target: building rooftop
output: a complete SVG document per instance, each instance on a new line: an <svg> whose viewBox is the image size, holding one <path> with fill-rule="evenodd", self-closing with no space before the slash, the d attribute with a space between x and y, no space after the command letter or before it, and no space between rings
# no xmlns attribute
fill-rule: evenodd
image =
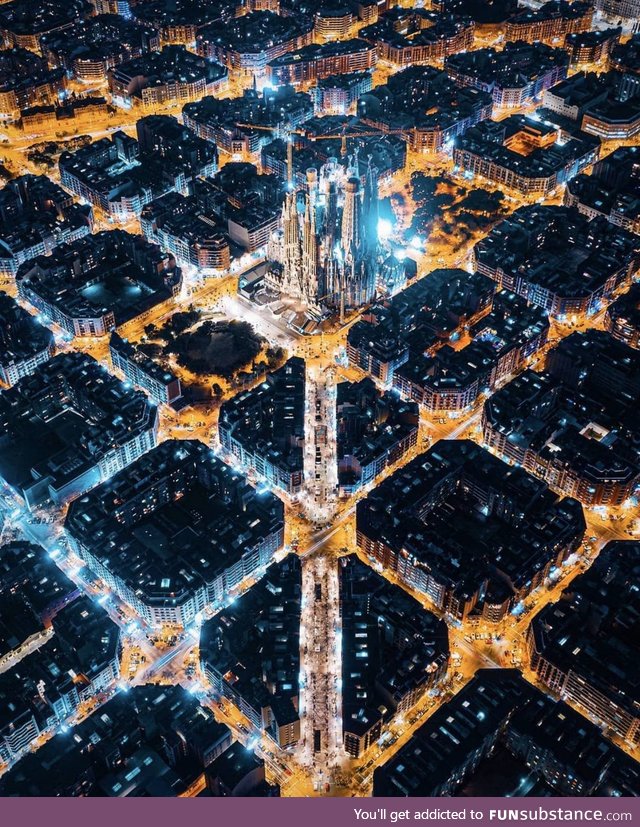
<svg viewBox="0 0 640 827"><path fill-rule="evenodd" d="M42 731L67 715L60 716L57 710L70 706L68 714L74 709L64 698L70 694L84 701L83 690L91 691L92 682L105 671L112 673L114 664L118 664L120 653L120 630L104 611L84 595L58 611L52 619L53 634L45 643L0 674L0 732L4 732L18 721L23 726L32 715Z"/></svg>
<svg viewBox="0 0 640 827"><path fill-rule="evenodd" d="M490 384L490 378L500 360L508 354L546 336L549 326L548 315L541 309L536 307L509 291L503 290L493 296L490 312L474 323L469 330L470 342L460 349L454 348L451 344L445 345L429 356L424 352L433 344L430 334L423 342L422 349L417 335L413 340L413 348L408 360L395 372L398 376L422 387L442 391L465 388L477 381L483 386Z"/></svg>
<svg viewBox="0 0 640 827"><path fill-rule="evenodd" d="M256 166L251 163L233 161L224 165L209 181L211 189L207 193L207 198L215 202L221 214L226 217L230 214L241 216L237 212L257 204L281 208L284 197L285 184L272 174L259 174Z"/></svg>
<svg viewBox="0 0 640 827"><path fill-rule="evenodd" d="M298 556L289 555L282 561L271 566L263 578L229 606L220 611L214 618L204 623L201 629L199 649L201 666L205 673L214 672L227 684L233 694L237 694L260 715L265 708L270 707L276 728L297 720L300 707L299 697L301 598L301 566Z"/></svg>
<svg viewBox="0 0 640 827"><path fill-rule="evenodd" d="M185 196L176 192L170 192L152 201L143 208L140 218L141 229L147 240L164 239L165 243L179 259L181 263L186 261L203 267L198 257L201 252L229 249L228 224L210 205L210 200L204 193L212 190L210 182L199 180L194 183L195 195Z"/></svg>
<svg viewBox="0 0 640 827"><path fill-rule="evenodd" d="M354 90L358 90L361 84L371 81L372 75L369 71L344 74L338 74L320 78L315 81L314 87L321 90L328 90L339 89L347 91Z"/></svg>
<svg viewBox="0 0 640 827"><path fill-rule="evenodd" d="M606 44L614 47L619 39L623 29L619 27L588 31L568 33L565 37L565 48L577 52L582 49L587 49Z"/></svg>
<svg viewBox="0 0 640 827"><path fill-rule="evenodd" d="M493 24L503 22L518 9L518 0L494 0L489 4L484 0L432 0L432 9L444 13L469 16L480 24Z"/></svg>
<svg viewBox="0 0 640 827"><path fill-rule="evenodd" d="M396 369L395 374L400 382L404 380L422 388L429 388L431 392L461 391L479 382L487 381L491 371L495 364L493 349L482 342L472 342L459 351L446 344L432 356L425 359L420 353L410 357L405 364Z"/></svg>
<svg viewBox="0 0 640 827"><path fill-rule="evenodd" d="M96 557L115 580L124 585L125 590L147 605L180 605L191 599L196 591L211 585L228 569L240 566L243 556L260 545L268 536L283 531L283 504L269 492L258 494L241 475L222 462L201 442L190 440L167 440L87 494L73 501L66 516L66 531L80 544Z"/></svg>
<svg viewBox="0 0 640 827"><path fill-rule="evenodd" d="M265 381L255 388L244 392L223 403L220 409L218 426L223 444L228 440L239 443L247 453L258 455L288 473L303 470L303 449L305 434L305 360L294 356L282 367L266 376Z"/></svg>
<svg viewBox="0 0 640 827"><path fill-rule="evenodd" d="M206 54L212 49L231 52L245 53L257 53L265 51L280 43L284 44L305 34L310 34L313 29L313 18L302 13L291 16L282 16L270 11L256 11L231 19L222 28L218 23L200 28L197 38L197 48L199 53Z"/></svg>
<svg viewBox="0 0 640 827"><path fill-rule="evenodd" d="M49 256L40 255L22 265L18 272L20 290L38 297L51 310L72 319L98 318L112 314L117 327L173 296L174 287L180 284L181 273L175 262L156 245L122 230L100 232L55 248Z"/></svg>
<svg viewBox="0 0 640 827"><path fill-rule="evenodd" d="M255 753L236 741L209 766L206 773L209 788L214 796L248 796L269 797L278 794L278 788L267 784L264 780L264 760L258 757Z"/></svg>
<svg viewBox="0 0 640 827"><path fill-rule="evenodd" d="M52 32L41 38L41 49L55 64L62 66L68 71L76 71L76 62L95 61L104 61L108 66L137 57L149 51L159 50L159 32L151 26L145 25L116 14L102 14L75 23L70 27Z"/></svg>
<svg viewBox="0 0 640 827"><path fill-rule="evenodd" d="M382 543L396 554L406 555L413 564L452 592L458 601L467 601L479 592L478 609L486 602L499 605L523 592L557 554L560 546L581 540L585 525L582 509L576 500L559 498L542 483L519 468L510 467L470 441L440 441L384 481L357 505L357 530L372 541Z"/></svg>
<svg viewBox="0 0 640 827"><path fill-rule="evenodd" d="M12 365L24 361L54 346L54 334L47 328L38 323L34 317L20 306L16 301L7 294L0 291L0 369L6 369Z"/></svg>
<svg viewBox="0 0 640 827"><path fill-rule="evenodd" d="M114 83L127 85L136 80L135 86L130 95L137 98L142 96L142 91L147 88L169 84L194 84L198 82L210 84L225 78L228 73L225 67L215 62L199 56L182 46L171 45L163 47L162 52L150 52L119 64L108 72Z"/></svg>
<svg viewBox="0 0 640 827"><path fill-rule="evenodd" d="M591 175L581 174L569 183L567 197L585 212L594 211L605 216L616 225L628 228L640 227L640 146L624 146L618 148L594 165Z"/></svg>
<svg viewBox="0 0 640 827"><path fill-rule="evenodd" d="M75 204L72 197L58 185L45 176L24 175L10 180L0 192L0 271L15 276L20 265L33 256L43 252L51 252L56 245L90 233L93 221L91 206Z"/></svg>
<svg viewBox="0 0 640 827"><path fill-rule="evenodd" d="M471 117L477 120L485 109L491 106L491 97L486 93L474 88L459 88L445 72L430 66L415 65L391 75L385 84L375 87L358 100L358 115L368 121L393 129L444 130Z"/></svg>
<svg viewBox="0 0 640 827"><path fill-rule="evenodd" d="M638 717L640 706L640 593L637 585L640 579L640 543L630 541L608 542L587 572L575 578L557 602L545 606L532 621L535 651L560 671L586 683L613 703Z"/></svg>
<svg viewBox="0 0 640 827"><path fill-rule="evenodd" d="M129 361L134 362L146 374L160 383L165 385L177 379L172 372L168 371L129 342L121 337L114 331L111 335L109 345L111 350L116 350L125 358Z"/></svg>
<svg viewBox="0 0 640 827"><path fill-rule="evenodd" d="M33 755L25 756L0 782L2 794L12 796L177 796L193 783L215 756L232 742L227 726L216 722L211 711L201 706L199 700L181 687L147 684L119 693L70 732L56 735Z"/></svg>
<svg viewBox="0 0 640 827"><path fill-rule="evenodd" d="M252 129L251 125L273 128L274 133L282 126L296 126L313 114L313 105L310 97L307 93L295 91L293 87L285 85L275 90L266 90L261 94L252 89L244 90L241 96L229 98L222 98L207 96L197 101L186 104L183 108L183 121L203 137L215 138L226 151L231 151L233 139L246 137L250 142L251 150L272 139L273 135L263 129Z"/></svg>
<svg viewBox="0 0 640 827"><path fill-rule="evenodd" d="M544 467L551 464L579 477L595 496L597 485L632 485L634 480L640 481L640 432L634 419L640 397L611 396L603 387L595 389L587 377L579 388L568 387L559 379L548 374L527 371L490 397L485 404L485 417L489 426L507 440L509 449L521 454L530 451L537 456Z"/></svg>
<svg viewBox="0 0 640 827"><path fill-rule="evenodd" d="M406 357L411 353L417 356L450 340L451 336L466 322L491 306L495 289L488 278L479 274L456 269L439 269L432 272L429 277L416 282L390 299L379 303L372 308L367 319L357 322L349 329L348 342L350 346L367 352L383 362Z"/></svg>
<svg viewBox="0 0 640 827"><path fill-rule="evenodd" d="M80 592L42 549L24 541L14 541L0 546L0 649L0 658L17 649L32 636L50 627L52 619L59 610L78 596Z"/></svg>
<svg viewBox="0 0 640 827"><path fill-rule="evenodd" d="M516 114L499 121L487 120L469 128L456 142L456 153L466 151L495 163L519 176L532 179L562 176L565 169L571 168L580 159L593 153L600 145L599 139L584 132L579 132L567 141L563 141L554 125L529 116Z"/></svg>
<svg viewBox="0 0 640 827"><path fill-rule="evenodd" d="M372 47L370 43L362 39L356 38L348 40L332 41L321 44L311 44L294 51L286 53L270 61L267 66L272 72L287 66L303 62L309 62L338 56L370 51Z"/></svg>
<svg viewBox="0 0 640 827"><path fill-rule="evenodd" d="M632 406L634 398L640 393L640 353L617 340L604 330L592 329L583 333L575 332L559 341L554 348L547 353L546 370L570 387L587 391L600 401L612 404L611 395L613 391L617 395L616 403L622 406Z"/></svg>
<svg viewBox="0 0 640 827"><path fill-rule="evenodd" d="M226 24L232 15L228 2L224 0L139 0L132 8L132 13L137 19L159 27L171 27L192 26L197 29L208 24L218 22Z"/></svg>
<svg viewBox="0 0 640 827"><path fill-rule="evenodd" d="M98 473L94 483L100 479L99 468L108 461L114 451L123 450L134 439L156 431L157 408L149 403L144 393L126 387L90 356L74 352L60 354L42 365L11 388L0 393L0 474L7 483L30 501L42 502L51 497L55 500L64 491L79 484L86 474Z"/></svg>
<svg viewBox="0 0 640 827"><path fill-rule="evenodd" d="M522 293L526 290L531 301L548 306L551 302L550 297L590 301L592 305L604 294L605 287L616 274L623 276L637 268L640 252L640 241L632 233L611 225L605 218L596 218L591 222L575 208L533 205L521 207L491 230L487 237L476 243L474 250L476 265L480 271L489 274L498 274L503 285Z"/></svg>
<svg viewBox="0 0 640 827"><path fill-rule="evenodd" d="M0 50L0 92L5 93L11 91L17 92L48 83L60 84L65 72L60 68L50 69L46 60L26 49L13 47L15 48ZM3 9L0 9L0 28L2 25L2 17Z"/></svg>
<svg viewBox="0 0 640 827"><path fill-rule="evenodd" d="M588 16L590 22L593 11L593 4L584 0L568 0L550 0L550 2L545 2L538 8L523 8L507 19L507 26L527 25L540 22L558 20L576 20Z"/></svg>
<svg viewBox="0 0 640 827"><path fill-rule="evenodd" d="M594 72L588 72L580 71L555 85L547 92L547 96L561 101L565 107L577 107L581 113L597 100L606 96L607 90L606 75L600 75Z"/></svg>
<svg viewBox="0 0 640 827"><path fill-rule="evenodd" d="M610 322L610 333L633 347L638 347L640 343L640 284L634 284L627 293L623 294L610 305L607 312Z"/></svg>
<svg viewBox="0 0 640 827"><path fill-rule="evenodd" d="M640 94L632 79L617 70L599 74L592 72L579 72L547 90L544 99L545 104L553 108L561 107L561 112L571 117L585 129L596 134L600 134L598 127L593 121L609 126L634 126L640 118ZM608 133L605 137L617 137ZM573 108L573 112L567 112L568 108Z"/></svg>
<svg viewBox="0 0 640 827"><path fill-rule="evenodd" d="M5 31L14 36L20 37L32 35L38 37L43 34L63 28L79 18L89 16L93 11L93 7L89 0L42 0L35 8L32 0L13 0L2 5L0 12L0 29Z"/></svg>
<svg viewBox="0 0 640 827"><path fill-rule="evenodd" d="M343 730L359 735L367 731L378 721L387 722L400 707L410 706L444 677L449 659L449 638L445 622L426 610L412 597L401 588L389 582L352 554L339 560L342 670L342 708Z"/></svg>
<svg viewBox="0 0 640 827"><path fill-rule="evenodd" d="M598 728L561 701L555 701L526 682L517 670L480 669L469 683L430 717L385 765L374 772L373 796L456 796L463 784L471 783L488 767L489 755L501 755L505 749L510 759L525 767L523 784L511 793L514 797L532 794L533 784L542 784L542 792L550 787L554 795L598 795L637 795L640 788L640 775L636 763L605 738ZM474 794L488 794L484 786Z"/></svg>
<svg viewBox="0 0 640 827"><path fill-rule="evenodd" d="M622 44L618 44L611 52L609 56L609 62L611 67L626 73L635 74L640 74L640 32L632 36L628 41Z"/></svg>
<svg viewBox="0 0 640 827"><path fill-rule="evenodd" d="M371 379L366 378L356 383L342 382L337 385L336 406L337 427L336 434L339 484L348 484L355 479L354 465L363 468L388 452L392 453L394 447L417 431L419 420L419 408L416 403L404 401L392 393L380 393Z"/></svg>
<svg viewBox="0 0 640 827"><path fill-rule="evenodd" d="M542 74L549 71L566 67L569 62L569 57L563 50L552 48L543 43L530 44L523 41L508 42L504 43L504 49L500 51L489 47L449 56L445 60L445 68L456 76L477 82L488 88L513 89L525 88Z"/></svg>
<svg viewBox="0 0 640 827"><path fill-rule="evenodd" d="M445 14L418 8L408 8L396 7L390 9L380 16L378 22L360 29L358 37L374 42L381 42L395 48L426 46L454 37L474 25L474 21L469 17L460 16L456 14Z"/></svg>
<svg viewBox="0 0 640 827"><path fill-rule="evenodd" d="M618 127L631 130L630 135L635 134L640 117L640 95L636 89L630 94L627 78L616 72L612 72L605 76L608 83L608 94L606 98L589 106L585 112L584 128L598 134L598 127L591 124L587 120L599 122L607 127ZM614 133L611 137L618 137L618 133Z"/></svg>
<svg viewBox="0 0 640 827"><path fill-rule="evenodd" d="M165 115L151 115L137 120L137 141L119 131L110 138L103 138L73 152L63 152L58 163L63 183L79 195L98 203L106 211L118 215L139 212L140 207L153 198L174 190L186 191L198 175L212 174L217 168L218 155L216 145L200 137L173 117Z"/></svg>
<svg viewBox="0 0 640 827"><path fill-rule="evenodd" d="M460 771L470 756L475 756L486 740L494 740L502 725L517 704L524 702L532 690L516 670L483 670L478 671L469 683L459 691L453 699L441 706L395 755L374 773L373 795L399 797L441 795L442 788L455 790L464 777Z"/></svg>

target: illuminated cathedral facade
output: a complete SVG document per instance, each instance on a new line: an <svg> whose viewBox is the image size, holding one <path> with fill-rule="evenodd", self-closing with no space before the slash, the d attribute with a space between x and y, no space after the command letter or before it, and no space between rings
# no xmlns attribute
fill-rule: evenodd
<svg viewBox="0 0 640 827"><path fill-rule="evenodd" d="M267 287L283 296L300 300L316 315L343 314L346 310L360 307L371 302L375 297L380 265L380 246L378 236L378 205L377 170L369 164L363 181L356 173L357 155L354 164L350 164L346 171L334 160L330 160L319 170L307 170L307 189L288 192L284 203L280 229L271 240L268 253L272 266L266 279Z"/></svg>

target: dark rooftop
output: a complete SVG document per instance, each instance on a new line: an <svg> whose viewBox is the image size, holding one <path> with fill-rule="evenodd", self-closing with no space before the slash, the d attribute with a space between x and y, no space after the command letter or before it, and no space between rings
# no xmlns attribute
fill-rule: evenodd
<svg viewBox="0 0 640 827"><path fill-rule="evenodd" d="M0 780L1 794L11 796L177 796L192 784L211 761L232 742L228 727L216 722L211 711L201 706L198 700L180 686L144 685L118 694L70 732L57 735L32 755L28 755Z"/></svg>
<svg viewBox="0 0 640 827"><path fill-rule="evenodd" d="M357 505L357 530L365 547L370 543L374 553L394 555L393 560L403 558L403 573L418 590L428 593L437 605L455 615L465 616L471 609L481 610L484 604L513 606L580 543L585 527L582 509L577 500L559 498L542 483L519 468L512 468L471 442L443 440L386 479Z"/></svg>
<svg viewBox="0 0 640 827"><path fill-rule="evenodd" d="M270 567L264 577L231 605L202 625L199 648L201 666L218 692L233 699L237 695L260 716L264 708L271 707L275 727L295 721L298 717L300 705L299 694L301 598L301 569L298 557L291 555Z"/></svg>
<svg viewBox="0 0 640 827"><path fill-rule="evenodd" d="M0 393L0 472L4 480L33 504L52 498L55 502L96 483L124 463L120 452L130 451L135 455L137 446L148 440L151 445L155 440L157 411L143 392L127 388L89 355L74 352L60 354L37 368L32 374L23 378L13 387Z"/></svg>
<svg viewBox="0 0 640 827"><path fill-rule="evenodd" d="M74 501L69 508L66 524L68 533L121 584L120 588L148 605L180 606L202 591L206 602L221 599L216 582L229 570L241 568L244 555L258 552L269 538L282 536L283 504L273 495L266 492L258 495L242 476L220 461L203 443L190 440L168 440L92 491Z"/></svg>
<svg viewBox="0 0 640 827"><path fill-rule="evenodd" d="M597 727L586 720L565 703L551 699L529 684L516 670L481 669L455 697L436 711L402 748L383 766L374 772L373 796L455 796L464 784L473 782L479 768L488 770L489 755L500 756L506 750L513 761L528 767L522 786L511 792L514 797L530 794L532 784L540 783L552 789L554 795L577 796L602 794L606 788L609 795L637 795L640 790L640 775L636 763L606 739ZM487 787L483 785L482 794L486 794Z"/></svg>
<svg viewBox="0 0 640 827"><path fill-rule="evenodd" d="M29 298L33 295L59 322L58 315L66 318L73 331L73 321L91 318L114 318L115 325L121 325L171 297L181 278L181 272L173 260L156 245L122 230L100 232L55 248L49 256L40 255L21 266L18 273L20 292Z"/></svg>
<svg viewBox="0 0 640 827"><path fill-rule="evenodd" d="M612 703L628 711L632 716L640 717L640 589L640 543L630 541L608 542L588 571L574 579L564 591L559 601L543 608L532 621L532 627L535 652L565 674L570 672L575 680L586 682L594 692L600 692Z"/></svg>
<svg viewBox="0 0 640 827"><path fill-rule="evenodd" d="M359 560L355 554L340 559L340 603L342 638L342 695L343 731L359 735L367 731L379 720L388 721L400 708L404 711L415 704L420 697L439 682L446 673L449 655L448 631L445 622L436 618L401 588L390 583Z"/></svg>
<svg viewBox="0 0 640 827"><path fill-rule="evenodd" d="M32 315L22 308L15 300L0 290L0 377L2 372L14 364L22 362L52 347L54 343L53 333L47 328L39 324Z"/></svg>
<svg viewBox="0 0 640 827"><path fill-rule="evenodd" d="M595 312L616 284L623 282L637 267L640 260L640 240L630 232L612 225L604 218L597 217L591 222L575 208L533 205L521 207L491 230L488 236L477 243L474 248L476 265L480 271L494 278L504 286L543 306L553 315L571 312Z"/></svg>

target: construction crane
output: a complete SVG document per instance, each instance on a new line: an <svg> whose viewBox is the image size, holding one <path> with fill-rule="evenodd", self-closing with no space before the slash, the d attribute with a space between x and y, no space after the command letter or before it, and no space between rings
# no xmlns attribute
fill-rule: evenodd
<svg viewBox="0 0 640 827"><path fill-rule="evenodd" d="M347 132L346 127L340 133L321 135L315 135L308 130L291 128L279 126L268 126L245 123L236 123L237 128L247 128L273 132L282 135L287 145L287 182L290 187L293 181L293 146L290 135L299 135L311 142L340 139L341 143L341 157L347 157L347 141L354 138L375 137L386 135L401 135L407 138L412 130L404 128L385 130L370 130L354 132Z"/></svg>
<svg viewBox="0 0 640 827"><path fill-rule="evenodd" d="M337 139L341 139L341 156L346 158L347 152L347 140L354 138L369 137L374 137L393 134L408 136L410 130L404 129L394 129L392 130L376 130L347 133L346 131L337 134L323 135L316 136L309 133L306 137L311 141Z"/></svg>
<svg viewBox="0 0 640 827"><path fill-rule="evenodd" d="M291 188L293 180L293 147L291 139L291 134L298 134L307 137L307 131L279 126L269 126L246 123L236 123L236 128L246 128L267 131L282 135L286 142L287 148L287 184Z"/></svg>

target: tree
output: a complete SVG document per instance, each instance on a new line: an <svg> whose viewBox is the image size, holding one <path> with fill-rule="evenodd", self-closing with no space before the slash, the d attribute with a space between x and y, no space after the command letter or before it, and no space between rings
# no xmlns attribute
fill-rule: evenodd
<svg viewBox="0 0 640 827"><path fill-rule="evenodd" d="M436 219L442 219L444 214L454 201L454 197L446 192L432 197L427 201L419 205L414 212L411 223L411 233L418 234L428 237Z"/></svg>
<svg viewBox="0 0 640 827"><path fill-rule="evenodd" d="M414 172L411 176L411 181L412 195L415 201L419 203L423 203L434 196L440 179L432 176L428 176L421 172Z"/></svg>
<svg viewBox="0 0 640 827"><path fill-rule="evenodd" d="M179 334L187 330L197 322L200 316L199 311L195 309L192 304L187 311L180 311L173 314L167 324L173 333Z"/></svg>
<svg viewBox="0 0 640 827"><path fill-rule="evenodd" d="M274 347L271 346L266 349L265 357L266 356L268 366L271 370L280 363L284 357L284 352L283 348L278 346Z"/></svg>
<svg viewBox="0 0 640 827"><path fill-rule="evenodd" d="M270 368L269 362L263 359L260 359L253 362L253 370L259 372L267 372Z"/></svg>
<svg viewBox="0 0 640 827"><path fill-rule="evenodd" d="M504 202L504 196L502 192L482 189L475 189L470 191L459 205L460 209L481 214L488 217L494 217L502 209Z"/></svg>
<svg viewBox="0 0 640 827"><path fill-rule="evenodd" d="M253 329L249 323L234 320L218 322L207 320L194 329L181 332L166 345L165 352L175 354L178 363L196 374L216 374L228 379L234 376L239 369L251 363L261 352L264 341Z"/></svg>

